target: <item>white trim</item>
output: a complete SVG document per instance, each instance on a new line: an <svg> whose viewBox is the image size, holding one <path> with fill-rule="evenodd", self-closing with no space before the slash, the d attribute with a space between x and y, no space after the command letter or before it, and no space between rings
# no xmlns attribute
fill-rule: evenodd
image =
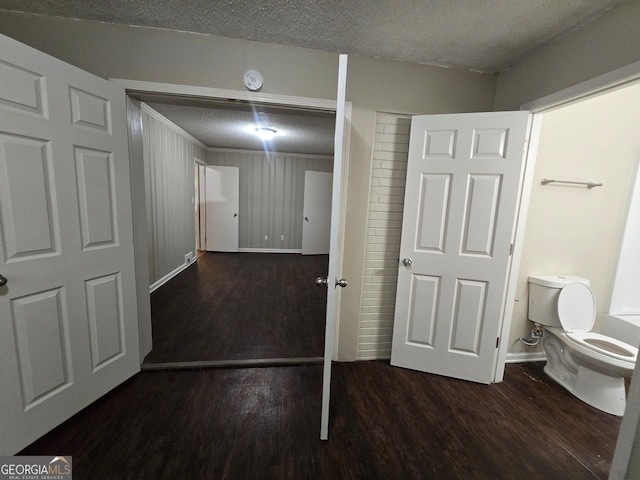
<svg viewBox="0 0 640 480"><path fill-rule="evenodd" d="M500 382L504 380L505 363L507 363L508 350L510 334L517 287L522 254L525 237L525 231L532 187L538 146L542 121L542 114L532 115L528 140L528 149L525 155L522 181L520 185L520 198L514 226L515 231L512 241L514 247L508 273L504 312L502 319L502 325L498 335L504 340L500 342L494 373L494 382Z"/></svg>
<svg viewBox="0 0 640 480"><path fill-rule="evenodd" d="M276 151L274 152L267 152L276 156L293 156L305 158L320 159L333 160L334 156L332 155L309 154L305 153L287 152ZM235 149L231 148L207 147L207 152L239 153L242 154L261 154L263 155L267 153L263 150Z"/></svg>
<svg viewBox="0 0 640 480"><path fill-rule="evenodd" d="M150 285L149 289L150 293L151 293L161 286L163 285L183 271L190 266L196 263L197 259L194 257L192 257L192 261L189 263L185 263L181 265L157 281Z"/></svg>
<svg viewBox="0 0 640 480"><path fill-rule="evenodd" d="M159 93L176 95L231 99L270 104L292 105L313 108L321 110L335 111L337 103L336 100L273 94L269 94L243 91L186 85L113 78L108 79L129 91L134 91L137 93Z"/></svg>
<svg viewBox="0 0 640 480"><path fill-rule="evenodd" d="M506 363L516 363L533 362L546 361L546 355L542 352L533 352L531 353L508 353L506 357Z"/></svg>
<svg viewBox="0 0 640 480"><path fill-rule="evenodd" d="M143 112L154 118L187 140L206 150L209 147L191 135L180 127L164 116L146 104L141 101L141 108Z"/></svg>
<svg viewBox="0 0 640 480"><path fill-rule="evenodd" d="M629 83L633 82L640 79L640 61L639 61L588 80L525 104L520 107L520 110L528 110L534 113L539 113L545 111L549 111L581 100L587 97L622 87Z"/></svg>
<svg viewBox="0 0 640 480"><path fill-rule="evenodd" d="M300 249L281 249L259 248L239 248L238 251L240 253L290 253L301 254L302 250Z"/></svg>

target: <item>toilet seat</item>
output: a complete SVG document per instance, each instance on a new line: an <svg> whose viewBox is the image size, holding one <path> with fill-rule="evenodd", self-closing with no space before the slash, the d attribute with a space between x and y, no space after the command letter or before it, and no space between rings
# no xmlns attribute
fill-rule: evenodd
<svg viewBox="0 0 640 480"><path fill-rule="evenodd" d="M563 287L558 295L557 308L558 317L565 333L568 338L590 350L618 360L635 362L638 354L638 349L619 340L597 333L590 331L593 326L595 319L596 305L595 296L589 286L583 283L573 282Z"/></svg>
<svg viewBox="0 0 640 480"><path fill-rule="evenodd" d="M580 331L578 332L569 332L565 335L570 339L590 349L612 358L625 361L635 362L638 354L638 349L621 341L595 332Z"/></svg>

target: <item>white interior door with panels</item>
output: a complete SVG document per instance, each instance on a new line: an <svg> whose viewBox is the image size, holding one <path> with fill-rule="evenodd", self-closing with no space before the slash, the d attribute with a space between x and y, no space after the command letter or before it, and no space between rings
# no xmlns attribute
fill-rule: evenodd
<svg viewBox="0 0 640 480"><path fill-rule="evenodd" d="M502 320L511 244L531 115L527 111L450 115L419 116L412 119L394 325L391 364L397 366L484 383L492 382Z"/></svg>
<svg viewBox="0 0 640 480"><path fill-rule="evenodd" d="M6 37L0 35L0 273L3 277L0 291L0 455L12 455L139 371L138 332L125 95L124 89Z"/></svg>
<svg viewBox="0 0 640 480"><path fill-rule="evenodd" d="M239 224L238 220L239 204L239 168L224 166L206 166L205 193L206 202L204 207L206 218L205 241L206 251L231 252L237 252L239 247Z"/></svg>
<svg viewBox="0 0 640 480"><path fill-rule="evenodd" d="M340 54L339 61L336 112L336 122L334 140L334 156L332 186L330 238L330 247L328 273L325 283L328 288L327 301L323 371L323 380L320 439L324 440L328 439L331 374L331 367L335 351L336 329L339 318L338 284L342 287L347 286L343 278L338 281L338 269L342 264L341 260L339 240L341 236L342 217L341 204L343 181L343 163L345 148L345 134L350 127L347 117L346 87L348 55Z"/></svg>
<svg viewBox="0 0 640 480"><path fill-rule="evenodd" d="M330 246L331 212L332 189L333 183L333 174L329 172L306 171L305 174L303 208L302 253L304 255L329 254Z"/></svg>

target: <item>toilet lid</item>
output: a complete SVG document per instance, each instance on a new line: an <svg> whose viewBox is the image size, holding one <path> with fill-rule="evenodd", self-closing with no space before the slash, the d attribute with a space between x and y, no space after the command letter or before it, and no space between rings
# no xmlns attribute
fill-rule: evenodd
<svg viewBox="0 0 640 480"><path fill-rule="evenodd" d="M579 331L590 331L594 323L596 306L595 297L589 286L582 283L575 282L568 284L562 288L559 294L557 305L558 315L563 328L566 332Z"/></svg>

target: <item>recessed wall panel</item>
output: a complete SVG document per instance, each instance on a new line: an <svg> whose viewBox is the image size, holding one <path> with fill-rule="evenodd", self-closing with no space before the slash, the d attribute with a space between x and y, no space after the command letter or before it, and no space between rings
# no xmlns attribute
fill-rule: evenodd
<svg viewBox="0 0 640 480"><path fill-rule="evenodd" d="M478 354L481 334L483 328L487 283L483 281L479 281L458 279L456 284L455 303L453 314L452 328L450 344L450 350L472 354Z"/></svg>
<svg viewBox="0 0 640 480"><path fill-rule="evenodd" d="M68 327L62 289L54 289L12 300L11 304L16 338L18 347L18 358L22 391L25 410L33 405L37 400L62 388L69 383L70 370L68 344L66 337L66 331Z"/></svg>
<svg viewBox="0 0 640 480"><path fill-rule="evenodd" d="M43 117L47 117L45 80L43 76L12 64L0 61L0 92L0 107L6 108L32 114Z"/></svg>
<svg viewBox="0 0 640 480"><path fill-rule="evenodd" d="M506 152L508 133L508 129L476 129L474 131L472 151L472 159L483 159L506 158Z"/></svg>
<svg viewBox="0 0 640 480"><path fill-rule="evenodd" d="M407 342L410 343L433 347L434 340L440 281L439 277L420 275L413 275L411 287L411 300L410 317L408 323L408 335Z"/></svg>
<svg viewBox="0 0 640 480"><path fill-rule="evenodd" d="M124 346L122 334L122 297L120 293L120 282L119 273L89 280L85 284L86 290L93 369L96 370L111 360L120 356L124 353Z"/></svg>
<svg viewBox="0 0 640 480"><path fill-rule="evenodd" d="M416 243L416 249L443 252L448 214L449 199L451 178L451 174L423 174L421 182L419 206L418 211L418 225Z"/></svg>
<svg viewBox="0 0 640 480"><path fill-rule="evenodd" d="M53 182L50 162L51 156L48 142L38 139L0 133L0 221L2 229L4 252L7 261L12 261L49 254L55 254L58 247L57 236L57 218L56 203L53 197Z"/></svg>
<svg viewBox="0 0 640 480"><path fill-rule="evenodd" d="M424 133L423 159L432 158L455 158L455 145L457 132L453 130L439 131L433 131L429 130Z"/></svg>
<svg viewBox="0 0 640 480"><path fill-rule="evenodd" d="M109 100L85 91L70 87L70 98L72 118L72 125L79 126L93 130L111 134L112 130L111 107Z"/></svg>
<svg viewBox="0 0 640 480"><path fill-rule="evenodd" d="M468 180L467 202L463 226L463 233L461 249L461 254L476 255L488 257L492 256L498 210L498 205L502 176L497 174L471 174Z"/></svg>
<svg viewBox="0 0 640 480"><path fill-rule="evenodd" d="M75 147L78 195L80 208L80 215L82 242L84 249L116 244L116 224L114 216L115 209L114 200L113 157L111 153Z"/></svg>

